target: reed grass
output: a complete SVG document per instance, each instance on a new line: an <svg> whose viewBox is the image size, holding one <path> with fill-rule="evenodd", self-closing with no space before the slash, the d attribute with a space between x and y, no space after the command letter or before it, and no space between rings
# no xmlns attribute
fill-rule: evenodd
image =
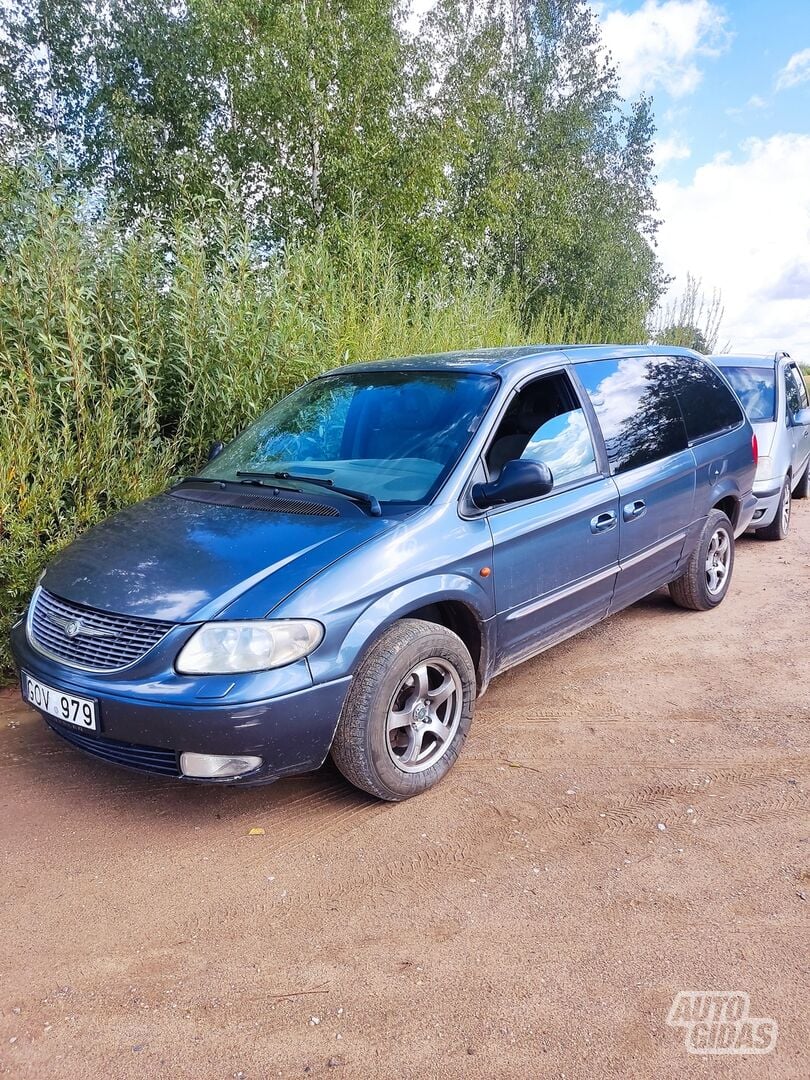
<svg viewBox="0 0 810 1080"><path fill-rule="evenodd" d="M550 303L531 328L521 325L518 300L483 278L460 281L406 273L372 227L350 220L334 235L280 252L260 250L242 223L202 203L192 206L167 237L146 223L125 229L110 212L99 221L61 192L23 186L4 202L0 224L0 677L12 673L7 630L23 609L42 566L78 534L118 508L162 490L174 473L198 468L212 439L230 437L263 409L321 370L355 360L530 341L631 341L645 338L644 326L632 315L625 326L606 325Z"/></svg>

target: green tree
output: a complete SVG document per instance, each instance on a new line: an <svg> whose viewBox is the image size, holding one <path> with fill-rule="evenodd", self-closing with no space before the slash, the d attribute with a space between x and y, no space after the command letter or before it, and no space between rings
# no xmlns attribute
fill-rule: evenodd
<svg viewBox="0 0 810 1080"><path fill-rule="evenodd" d="M134 218L143 212L176 207L178 192L210 191L214 178L206 145L207 126L217 98L210 61L203 50L199 22L187 8L167 0L11 0L7 7L4 38L0 44L0 109L5 118L3 147L6 157L23 158L34 149L46 152L40 163L57 180L100 195L114 194Z"/></svg>
<svg viewBox="0 0 810 1080"><path fill-rule="evenodd" d="M431 124L412 109L411 86L423 79L415 53L398 29L399 5L395 0L192 0L191 7L204 26L221 103L213 122L212 150L222 169L237 179L244 202L259 223L267 223L274 237L322 231L351 210L373 216L393 232L403 232L418 219L433 166L424 148Z"/></svg>
<svg viewBox="0 0 810 1080"><path fill-rule="evenodd" d="M616 75L601 48L597 21L584 0L439 0L414 41L404 30L401 0L11 0L6 34L0 43L0 114L6 118L6 158L45 146L42 168L92 195L97 209L111 196L130 222L154 218L169 237L171 219L193 194L208 202L233 203L268 250L290 239L338 236L348 217L383 235L413 272L447 270L466 280L484 275L517 299L527 324L550 304L594 318L648 314L661 288L660 272L651 244L656 226L651 188L653 127L648 100L625 105L618 96Z"/></svg>
<svg viewBox="0 0 810 1080"><path fill-rule="evenodd" d="M653 128L649 101L643 99L624 110L618 95L616 74L601 50L598 26L590 6L577 0L490 0L483 9L465 0L441 0L425 24L424 38L434 57L434 81L440 88L436 98L447 138L447 201L448 248L463 262L484 263L505 283L516 283L528 318L550 299L594 311L611 305L646 312L660 289L659 271L650 243L655 231L651 147Z"/></svg>
<svg viewBox="0 0 810 1080"><path fill-rule="evenodd" d="M5 157L20 160L36 149L46 149L54 166L65 175L74 175L95 132L92 113L88 107L92 91L93 50L100 26L97 4L88 0L5 0L3 7L3 32L0 36L0 147Z"/></svg>

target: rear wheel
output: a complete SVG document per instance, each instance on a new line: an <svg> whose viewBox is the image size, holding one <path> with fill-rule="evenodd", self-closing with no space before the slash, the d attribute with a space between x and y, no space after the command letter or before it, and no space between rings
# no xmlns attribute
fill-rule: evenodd
<svg viewBox="0 0 810 1080"><path fill-rule="evenodd" d="M708 611L720 604L726 595L733 571L735 551L735 542L732 524L724 512L715 509L709 513L698 544L690 558L685 571L679 578L669 584L670 595L677 605L690 610Z"/></svg>
<svg viewBox="0 0 810 1080"><path fill-rule="evenodd" d="M810 498L810 461L809 461L796 487L793 491L793 498L798 499L805 499Z"/></svg>
<svg viewBox="0 0 810 1080"><path fill-rule="evenodd" d="M471 724L476 688L475 671L469 652L459 637L443 626L416 619L403 619L385 631L369 652L355 676L342 711L330 755L340 771L352 784L384 800L399 801L427 790L443 778L457 759Z"/></svg>
<svg viewBox="0 0 810 1080"><path fill-rule="evenodd" d="M791 497L790 478L788 477L784 482L776 514L773 521L767 526L757 530L757 535L763 539L771 541L777 541L784 540L787 536L789 531L791 512Z"/></svg>

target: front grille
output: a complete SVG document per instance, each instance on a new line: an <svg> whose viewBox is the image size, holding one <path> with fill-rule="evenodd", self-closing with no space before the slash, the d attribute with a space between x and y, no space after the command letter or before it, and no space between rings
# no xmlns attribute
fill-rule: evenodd
<svg viewBox="0 0 810 1080"><path fill-rule="evenodd" d="M90 736L82 732L64 727L48 720L48 726L65 741L87 753L109 762L141 771L176 777L181 775L175 751L149 747L111 740L98 736Z"/></svg>
<svg viewBox="0 0 810 1080"><path fill-rule="evenodd" d="M139 660L163 638L172 627L172 623L114 614L70 603L40 589L33 599L28 622L29 636L33 645L45 654L69 665L92 671L109 672L127 667Z"/></svg>

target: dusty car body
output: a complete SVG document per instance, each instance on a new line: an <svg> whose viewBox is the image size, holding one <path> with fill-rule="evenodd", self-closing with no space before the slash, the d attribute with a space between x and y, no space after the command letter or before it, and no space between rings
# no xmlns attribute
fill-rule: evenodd
<svg viewBox="0 0 810 1080"><path fill-rule="evenodd" d="M642 346L526 347L381 361L341 368L307 384L262 416L195 476L119 513L75 541L49 565L12 637L24 695L61 738L109 762L182 779L251 784L317 768L329 753L353 783L383 798L400 800L441 780L461 750L477 698L497 674L667 584L680 606L707 611L723 601L733 569L734 537L749 526L754 510L755 439L739 402L714 366L688 350Z"/></svg>

